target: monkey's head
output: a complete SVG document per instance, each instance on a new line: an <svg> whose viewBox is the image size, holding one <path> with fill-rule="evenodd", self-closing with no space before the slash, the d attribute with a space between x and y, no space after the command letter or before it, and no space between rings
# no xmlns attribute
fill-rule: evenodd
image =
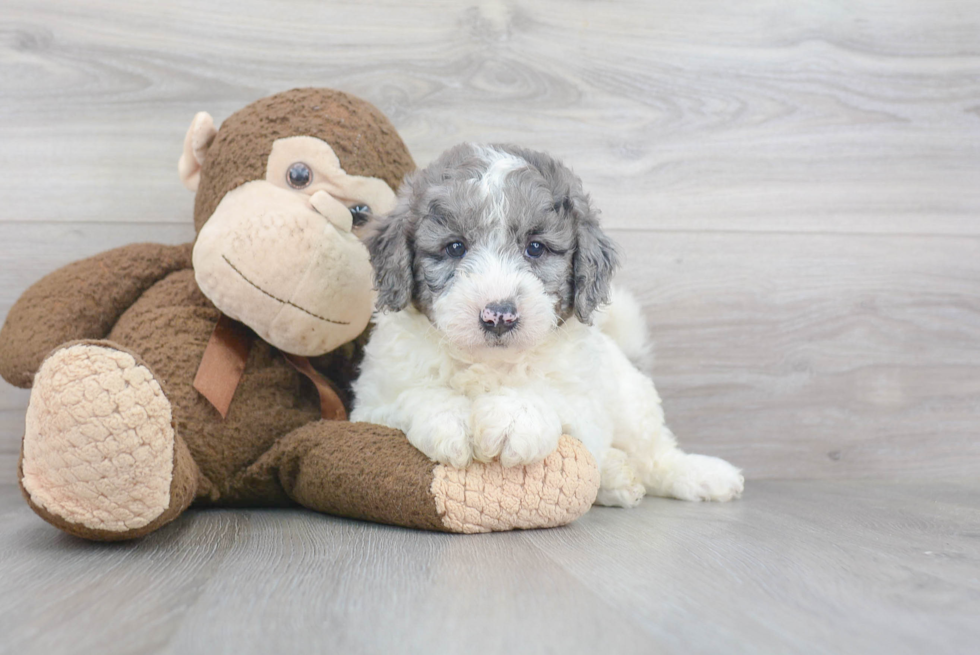
<svg viewBox="0 0 980 655"><path fill-rule="evenodd" d="M183 184L196 192L195 226L198 233L192 254L198 287L223 313L248 325L262 338L282 351L303 356L321 355L357 337L368 325L374 305L373 276L368 253L358 237L365 225L395 207L395 190L415 163L389 120L371 104L339 91L324 89L297 89L261 99L227 118L217 130L206 111L197 114L188 130L178 168Z"/></svg>

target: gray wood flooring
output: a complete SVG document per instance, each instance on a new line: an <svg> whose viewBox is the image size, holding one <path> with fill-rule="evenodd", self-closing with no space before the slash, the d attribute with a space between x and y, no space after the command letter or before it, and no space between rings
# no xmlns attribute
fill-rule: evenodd
<svg viewBox="0 0 980 655"><path fill-rule="evenodd" d="M390 116L420 164L458 141L513 141L558 153L580 174L627 256L620 280L642 299L655 341L654 373L672 427L688 449L723 456L746 468L746 498L725 507L649 500L636 512L597 509L566 530L467 538L415 533L296 512L202 511L136 545L89 545L58 534L30 513L12 485L28 393L0 382L0 652L544 652L973 653L980 649L980 525L980 4L975 0L905 0L696 2L680 0L396 1L0 0L0 320L29 283L64 263L131 241L183 242L192 239L192 196L178 182L175 163L193 113L208 109L218 122L254 99L296 86L333 86L366 97Z"/></svg>
<svg viewBox="0 0 980 655"><path fill-rule="evenodd" d="M403 530L314 515L301 510L199 511L135 544L92 544L64 535L35 518L12 485L0 487L0 571L0 640L8 653L394 653L975 653L980 636L980 488L950 482L891 484L867 481L759 481L749 486L744 500L726 505L698 505L652 498L633 511L597 507L572 526L555 530L460 537Z"/></svg>

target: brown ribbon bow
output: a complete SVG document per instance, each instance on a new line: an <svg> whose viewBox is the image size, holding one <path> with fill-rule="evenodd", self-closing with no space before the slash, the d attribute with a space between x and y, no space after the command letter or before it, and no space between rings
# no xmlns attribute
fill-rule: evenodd
<svg viewBox="0 0 980 655"><path fill-rule="evenodd" d="M244 325L222 314L217 323L207 345L193 383L194 388L204 396L225 419L244 371L255 335ZM348 420L342 400L330 381L317 371L306 357L283 353L285 360L313 383L319 394L322 418L332 420Z"/></svg>

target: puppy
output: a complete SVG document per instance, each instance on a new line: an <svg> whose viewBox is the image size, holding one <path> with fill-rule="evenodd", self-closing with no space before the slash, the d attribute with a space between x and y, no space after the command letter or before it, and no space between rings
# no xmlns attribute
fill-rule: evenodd
<svg viewBox="0 0 980 655"><path fill-rule="evenodd" d="M691 500L727 500L740 496L744 482L739 470L719 458L681 452L666 424L654 383L632 364L626 353L641 357L646 346L641 312L625 293L613 295L610 284L617 262L616 248L604 232L578 177L549 155L510 145L461 144L403 182L395 211L380 220L367 242L376 275L379 310L356 384L352 420L373 422L403 430L412 444L433 460L462 467L473 459L511 466L538 462L554 450L563 432L581 440L598 461L601 479L599 504L633 507L647 494Z"/></svg>

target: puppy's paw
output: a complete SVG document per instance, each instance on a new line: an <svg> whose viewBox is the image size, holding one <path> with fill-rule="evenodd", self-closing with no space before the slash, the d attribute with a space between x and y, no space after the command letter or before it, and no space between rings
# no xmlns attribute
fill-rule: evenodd
<svg viewBox="0 0 980 655"><path fill-rule="evenodd" d="M464 468L472 461L473 453L469 428L470 405L463 398L449 406L423 413L415 417L410 428L406 432L409 441L417 448L432 460L459 468Z"/></svg>
<svg viewBox="0 0 980 655"><path fill-rule="evenodd" d="M646 492L642 482L630 463L626 453L617 449L608 449L602 457L600 467L600 488L596 501L599 505L629 508L635 507L640 503Z"/></svg>
<svg viewBox="0 0 980 655"><path fill-rule="evenodd" d="M506 467L531 464L542 460L556 449L562 432L561 422L554 410L533 398L523 397L514 392L506 395L487 394L474 401L471 422L475 458L488 462L498 457L502 465Z"/></svg>
<svg viewBox="0 0 980 655"><path fill-rule="evenodd" d="M724 502L740 497L744 488L744 479L740 470L724 460L714 457L696 454L684 454L673 466L670 495L679 499L691 501L715 501Z"/></svg>

